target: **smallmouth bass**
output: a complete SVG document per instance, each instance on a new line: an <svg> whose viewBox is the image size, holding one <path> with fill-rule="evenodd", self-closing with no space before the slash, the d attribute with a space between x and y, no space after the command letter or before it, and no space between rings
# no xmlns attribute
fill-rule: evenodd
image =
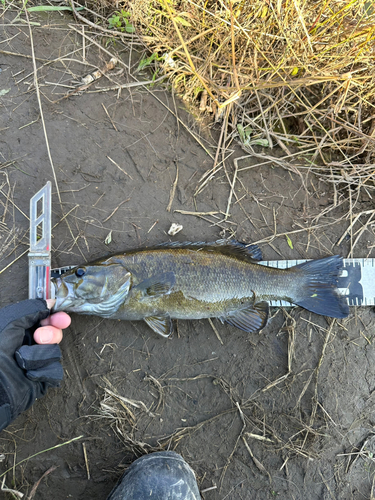
<svg viewBox="0 0 375 500"><path fill-rule="evenodd" d="M234 241L219 240L211 243L169 243L142 249L132 250L95 261L75 268L52 280L55 290L56 305L53 310L95 315L109 319L143 320L158 334L167 337L173 332L172 319L198 319L215 317L247 332L260 331L267 323L270 300L285 300L318 314L338 318L348 317L349 310L346 300L337 293L337 279L342 267L342 257L334 256L314 260L286 269L267 267L257 263L263 258L258 246L245 244Z"/></svg>

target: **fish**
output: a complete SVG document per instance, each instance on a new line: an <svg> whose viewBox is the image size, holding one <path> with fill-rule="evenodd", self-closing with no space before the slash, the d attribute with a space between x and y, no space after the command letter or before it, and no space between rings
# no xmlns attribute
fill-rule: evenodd
<svg viewBox="0 0 375 500"><path fill-rule="evenodd" d="M54 287L56 302L53 311L65 311L122 320L144 320L156 333L168 338L173 331L173 320L216 318L246 332L260 331L267 324L270 300L284 300L317 314L335 318L346 318L350 312L345 298L338 293L337 282L343 265L342 258L337 255L309 261L286 269L279 269L258 264L262 259L262 253L258 245L249 245L233 240L218 240L214 242L172 242L133 250L103 258L75 268L51 280Z"/></svg>

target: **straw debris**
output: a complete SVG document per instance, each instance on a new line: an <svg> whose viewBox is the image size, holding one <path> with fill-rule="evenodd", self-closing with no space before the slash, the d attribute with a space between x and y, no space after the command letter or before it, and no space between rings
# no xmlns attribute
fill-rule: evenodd
<svg viewBox="0 0 375 500"><path fill-rule="evenodd" d="M270 149L277 144L289 156L293 151L304 152L303 162L295 165L312 171L329 182L344 188L350 184L357 187L373 188L375 153L375 67L373 63L375 52L375 9L372 3L363 0L345 1L332 0L311 2L271 0L267 2L239 0L223 0L218 2L198 0L155 0L127 2L124 9L131 14L130 20L152 53L145 63L167 74L179 94L194 107L195 113L209 121L224 121L226 125L222 147L224 149L236 138L252 156L255 145Z"/></svg>

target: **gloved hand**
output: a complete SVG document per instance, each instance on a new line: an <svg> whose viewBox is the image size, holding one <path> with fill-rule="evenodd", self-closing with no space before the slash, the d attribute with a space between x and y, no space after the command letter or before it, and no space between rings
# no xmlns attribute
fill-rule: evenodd
<svg viewBox="0 0 375 500"><path fill-rule="evenodd" d="M44 395L49 387L58 387L63 377L63 370L60 363L61 353L59 346L50 342L59 342L62 337L61 329L67 327L70 322L69 316L62 312L49 316L49 310L46 301L39 299L27 300L6 307L0 310L0 432L23 411L29 408L36 399ZM48 306L53 307L50 302ZM41 324L45 326L38 328Z"/></svg>

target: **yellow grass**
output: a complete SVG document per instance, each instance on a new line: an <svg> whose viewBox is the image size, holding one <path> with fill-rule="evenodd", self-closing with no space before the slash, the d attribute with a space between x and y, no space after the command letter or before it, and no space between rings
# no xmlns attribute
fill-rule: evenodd
<svg viewBox="0 0 375 500"><path fill-rule="evenodd" d="M245 150L252 152L254 144L266 147L267 154L274 145L280 145L288 156L292 151L310 149L308 169L319 167L321 175L336 183L335 174L345 181L340 172L344 168L356 184L364 182L368 186L373 183L373 169L369 168L375 157L375 3L368 0L327 0L323 1L277 0L262 1L240 0L134 0L123 7L131 14L131 21L146 42L151 52L157 54L164 72L168 74L179 94L195 105L201 114L211 121L227 121L224 141L240 140Z"/></svg>

